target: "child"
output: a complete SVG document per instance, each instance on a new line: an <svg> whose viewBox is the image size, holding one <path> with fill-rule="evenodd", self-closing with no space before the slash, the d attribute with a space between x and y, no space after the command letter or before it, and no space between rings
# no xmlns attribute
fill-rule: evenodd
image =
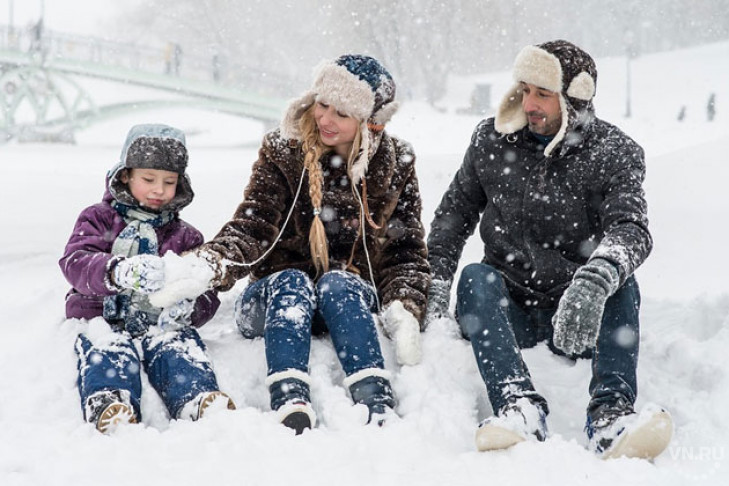
<svg viewBox="0 0 729 486"><path fill-rule="evenodd" d="M194 300L183 300L165 309L153 307L146 296L161 287L164 279L164 264L159 256L169 251L180 253L203 243L202 233L178 218L179 211L191 202L194 194L185 171L188 159L184 134L179 130L160 123L132 126L123 148L120 161L107 175L107 187L102 202L87 208L80 214L59 265L72 287L66 298L66 317L90 319L101 316L111 326L111 330L99 320L91 321L88 331L79 335L75 347L78 357L78 384L85 419L103 433L110 433L121 423L136 423L141 419L140 404L141 395L140 360L153 387L158 391L171 417L198 420L209 407L235 409L232 400L219 390L216 378L200 337L195 329L210 320L220 304L215 291L205 293ZM141 345L141 357L134 341Z"/></svg>

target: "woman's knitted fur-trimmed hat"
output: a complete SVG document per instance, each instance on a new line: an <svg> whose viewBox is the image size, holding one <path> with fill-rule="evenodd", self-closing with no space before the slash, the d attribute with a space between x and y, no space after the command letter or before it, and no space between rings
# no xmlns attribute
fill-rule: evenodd
<svg viewBox="0 0 729 486"><path fill-rule="evenodd" d="M321 64L317 67L314 82L311 88L300 97L292 101L285 113L281 126L281 133L284 138L300 140L301 136L299 122L303 113L317 101L333 106L339 111L360 121L362 140L360 152L352 167L352 178L355 183L363 177L366 172L369 159L373 156L379 145L382 129L396 111L399 105L394 99L396 90L394 80L388 71L375 59L369 56L348 54Z"/></svg>
<svg viewBox="0 0 729 486"><path fill-rule="evenodd" d="M529 83L559 94L562 120L561 128L544 151L545 155L549 155L552 151L564 138L569 128L573 128L590 120L595 112L592 102L596 90L597 72L595 63L591 56L572 43L562 40L556 40L533 46L527 46L516 56L513 73L513 77L516 82L503 98L495 117L495 129L501 133L508 134L516 132L527 125L527 119L521 105L522 96L520 83Z"/></svg>

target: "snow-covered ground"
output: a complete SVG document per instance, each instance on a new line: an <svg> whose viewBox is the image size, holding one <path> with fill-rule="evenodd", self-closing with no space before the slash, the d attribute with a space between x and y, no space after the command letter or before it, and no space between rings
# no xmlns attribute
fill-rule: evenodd
<svg viewBox="0 0 729 486"><path fill-rule="evenodd" d="M647 149L647 190L655 250L637 274L643 294L638 406L654 401L672 411L677 429L672 444L654 463L625 459L600 461L584 448L583 424L590 370L589 361L573 363L552 355L543 344L524 353L539 391L549 400L551 437L544 443L525 443L503 452L477 453L473 439L478 421L490 413L469 345L457 335L455 322L442 319L425 332L423 364L399 370L389 341L382 339L388 367L393 372L401 419L381 429L362 425L364 408L353 407L341 384L343 375L328 338L314 340L311 362L314 406L322 422L317 428L298 437L275 421L268 407L263 342L243 340L232 324L232 303L243 282L225 295L218 316L200 331L209 347L222 388L236 400L238 411L216 414L199 422L169 421L159 398L145 381L142 423L105 437L83 422L77 390L73 340L88 323L64 319L63 300L68 287L56 265L79 211L101 198L105 172L116 160L127 129L134 123L155 121L171 123L188 131L195 202L181 215L211 238L239 203L264 128L257 123L214 114L188 111L159 111L107 122L78 134L78 145L0 145L0 482L3 486L122 484L404 485L538 484L649 485L727 484L729 477L729 365L725 359L729 343L729 260L726 249L729 234L726 148L729 144L729 42L696 49L642 57L632 61L633 118L625 119L625 59L598 59L598 115L621 126ZM406 103L387 129L412 142L416 150L427 226L444 190L458 166L478 117L455 115L455 108L466 105L473 82L492 82L496 105L510 78L502 73L456 80L442 112L417 103ZM480 259L478 240L474 237L466 248L462 264ZM704 109L710 92L716 92L717 117L707 123ZM686 105L686 120L676 121L681 105ZM114 91L99 85L96 92L112 95Z"/></svg>

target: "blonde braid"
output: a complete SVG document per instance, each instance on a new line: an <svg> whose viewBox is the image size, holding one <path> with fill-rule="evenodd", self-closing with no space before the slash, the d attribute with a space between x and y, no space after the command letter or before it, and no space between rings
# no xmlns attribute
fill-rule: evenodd
<svg viewBox="0 0 729 486"><path fill-rule="evenodd" d="M329 269L328 243L324 226L320 218L322 199L323 176L319 160L324 151L324 147L319 141L318 131L314 120L312 107L303 114L300 121L300 128L302 132L302 148L305 154L304 165L309 174L309 192L314 210L314 216L309 235L310 251L314 265L318 274L326 273Z"/></svg>

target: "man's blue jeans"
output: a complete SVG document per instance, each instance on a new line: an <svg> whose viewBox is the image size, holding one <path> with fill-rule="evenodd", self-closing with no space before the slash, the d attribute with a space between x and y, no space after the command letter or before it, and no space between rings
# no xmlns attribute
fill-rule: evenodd
<svg viewBox="0 0 729 486"><path fill-rule="evenodd" d="M501 274L491 266L479 263L469 265L463 269L457 288L457 318L463 334L471 341L480 373L486 385L490 402L495 414L515 398L527 397L548 412L546 400L535 391L529 372L522 358L520 349L532 347L544 340L554 353L565 355L554 346L552 339L553 331L551 320L557 309L526 308L517 304L510 296ZM607 301L595 349L570 358L592 358L592 378L589 388L591 399L587 412L589 416L602 403L612 403L622 398L632 405L635 401L637 391L636 372L639 342L639 318L640 294L636 280L631 276Z"/></svg>
<svg viewBox="0 0 729 486"><path fill-rule="evenodd" d="M291 268L266 277L248 286L236 302L235 313L236 321L241 332L246 338L264 337L269 375L293 369L307 373L312 333L319 334L328 330L338 357L347 376L368 368L385 368L377 334L373 313L376 309L376 299L374 289L358 276L345 271L332 271L324 274L315 285L306 273Z"/></svg>

